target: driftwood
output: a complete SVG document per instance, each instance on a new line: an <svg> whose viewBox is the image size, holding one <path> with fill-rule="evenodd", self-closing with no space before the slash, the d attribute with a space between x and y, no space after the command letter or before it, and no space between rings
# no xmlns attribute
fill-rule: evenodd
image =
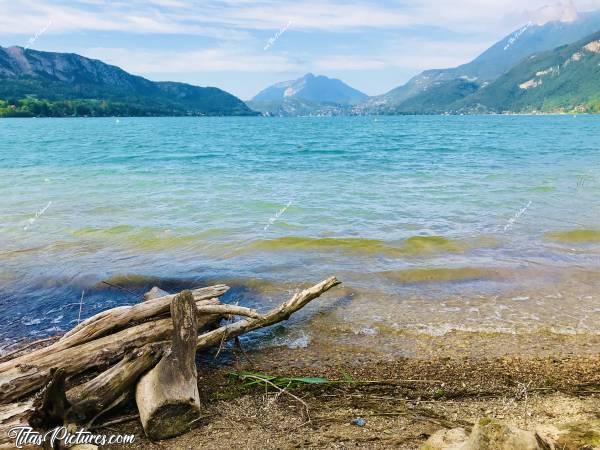
<svg viewBox="0 0 600 450"><path fill-rule="evenodd" d="M126 392L133 387L141 375L155 365L162 355L165 349L165 343L154 343L135 350L114 366L85 383L74 387L66 392L66 404L62 399L61 392L64 388L64 383L58 385L55 380L55 371L51 372L49 385L54 383L54 388L49 391L54 392L53 396L61 399L58 403L59 408L53 405L49 406L49 400L44 407L32 400L5 405L0 405L0 448L8 435L8 431L15 426L24 425L33 418L32 426L40 427L40 419L34 416L42 414L47 417L60 418L65 423L87 424L100 414L106 411ZM43 398L49 396L45 394L41 397L43 403Z"/></svg>
<svg viewBox="0 0 600 450"><path fill-rule="evenodd" d="M142 424L146 434L152 440L164 439L179 435L190 429L190 424L199 419L201 410L197 382L197 372L195 362L197 327L195 309L192 295L189 291L185 291L173 300L171 307L171 315L173 322L173 331L171 348L154 368L142 376L136 387L136 400Z"/></svg>
<svg viewBox="0 0 600 450"><path fill-rule="evenodd" d="M243 334L260 328L269 326L288 319L291 314L302 308L312 300L318 297L333 287L342 283L334 277L331 277L312 287L294 295L293 298L259 318L242 320L219 328L199 336L196 346L198 350L216 346L228 339L234 338Z"/></svg>
<svg viewBox="0 0 600 450"><path fill-rule="evenodd" d="M50 374L50 381L42 392L40 396L35 400L33 405L35 409L28 419L29 424L36 430L47 430L64 425L67 412L71 406L66 397L65 388L66 375L62 369L53 369Z"/></svg>
<svg viewBox="0 0 600 450"><path fill-rule="evenodd" d="M147 301L162 297L169 295L171 294L155 286L150 290L144 294L143 299L143 301Z"/></svg>
<svg viewBox="0 0 600 450"><path fill-rule="evenodd" d="M7 361L13 359L18 355L24 353L28 349L34 347L39 346L48 342L60 340L60 336L54 336L52 337L46 338L27 343L27 344L16 349L7 354L0 357L0 362Z"/></svg>
<svg viewBox="0 0 600 450"><path fill-rule="evenodd" d="M87 423L111 407L124 393L133 388L139 377L150 369L159 361L165 350L164 342L147 345L130 353L120 362L91 380L68 391L66 396L71 406L67 419L70 422L82 424Z"/></svg>
<svg viewBox="0 0 600 450"><path fill-rule="evenodd" d="M172 320L168 318L148 322L128 328L111 335L100 338L75 347L53 352L33 352L0 365L0 402L4 403L16 400L25 395L44 386L51 368L61 367L68 376L78 374L88 369L106 366L119 360L127 353L136 348L140 348L147 344L166 340L170 337L172 330ZM220 318L216 315L202 316L198 322L200 330L205 329Z"/></svg>
<svg viewBox="0 0 600 450"><path fill-rule="evenodd" d="M189 293L151 298L137 305L108 310L85 321L52 345L0 364L0 448L6 448L8 428L29 422L41 429L56 424L90 424L100 415L114 407L131 392L137 383L136 398L146 433L154 439L179 434L189 428L189 423L198 419L201 407L198 400L194 356L196 350L219 346L226 340L257 329L269 326L287 319L313 299L340 283L334 276L322 282L296 294L290 300L262 315L252 309L222 304L212 295L222 295L228 288L222 285L196 290ZM65 392L65 379L73 386L74 376L91 369L101 371L96 377ZM214 329L220 319L232 315L246 317L242 320ZM9 404L37 391L45 385L46 389L33 400ZM154 289L153 296L164 293Z"/></svg>
<svg viewBox="0 0 600 450"><path fill-rule="evenodd" d="M111 309L98 314L84 321L73 329L65 334L54 347L62 349L81 344L106 335L112 332L125 328L133 323L144 321L168 312L172 301L175 295L166 295L166 296L150 300L131 306L120 307ZM198 301L216 298L224 294L229 288L223 284L195 290L193 292L194 300Z"/></svg>
<svg viewBox="0 0 600 450"><path fill-rule="evenodd" d="M153 299L138 305L114 308L100 313L86 320L68 332L57 342L17 358L0 363L0 402L3 401L2 393L2 373L11 367L19 364L27 366L33 361L50 354L85 343L126 327L130 324L147 320L154 320L161 315L168 312L173 295ZM224 310L213 309L203 310L203 306L216 305L221 305L217 298L229 289L226 285L217 285L192 291L198 307L198 314L205 314L226 315L233 314L255 316L256 312L246 308L237 309L235 313L230 308L240 308L233 305L222 305Z"/></svg>
<svg viewBox="0 0 600 450"><path fill-rule="evenodd" d="M9 430L15 427L27 425L28 418L32 413L34 409L33 400L28 400L28 401L5 405L0 405L0 449L14 449L14 443L9 435Z"/></svg>
<svg viewBox="0 0 600 450"><path fill-rule="evenodd" d="M172 320L168 318L153 321L130 327L116 333L73 347L61 350L49 351L45 348L6 362L0 365L0 402L13 401L28 393L41 387L46 379L51 368L62 367L68 375L77 374L87 369L110 364L121 358L130 350L141 347L147 344L167 340L172 332ZM221 317L232 314L253 317L261 317L256 311L233 305L219 305L217 299L198 301L198 320L199 330L203 331L215 324Z"/></svg>

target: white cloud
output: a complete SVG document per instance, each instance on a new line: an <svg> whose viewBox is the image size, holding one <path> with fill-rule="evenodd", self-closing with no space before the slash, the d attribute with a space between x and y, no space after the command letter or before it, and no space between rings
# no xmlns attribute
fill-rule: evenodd
<svg viewBox="0 0 600 450"><path fill-rule="evenodd" d="M249 38L249 34L243 30L232 29L191 21L185 16L180 16L178 12L164 12L147 4L139 4L137 8L135 2L127 3L96 1L75 2L70 6L35 0L27 0L19 2L0 0L0 34L14 34L33 33L50 21L53 25L51 32L63 34L80 31L114 31L137 34L141 33L199 35L225 40L241 40ZM188 3L178 1L174 11L189 7ZM172 3L171 0L159 0L152 3ZM83 2L86 6L93 5L93 9L81 7Z"/></svg>
<svg viewBox="0 0 600 450"><path fill-rule="evenodd" d="M250 29L275 29L290 20L294 23L294 28L304 30L312 30L335 31L356 28L378 28L401 27L411 25L415 23L412 17L399 9L386 7L375 4L354 3L330 1L305 1L301 2L265 2L261 4L241 6L225 11L222 16L210 17L200 15L196 16L198 20L205 21L222 22L238 27Z"/></svg>
<svg viewBox="0 0 600 450"><path fill-rule="evenodd" d="M358 78L364 72L386 74L366 80L374 92L381 89L381 79L391 79L398 84L423 69L451 67L470 61L491 44L531 20L535 22L572 18L576 6L580 11L600 8L600 0L575 0L574 6L547 7L553 0L457 0L445 2L438 0L299 0L27 0L0 0L0 35L11 44L11 35L34 34L51 24L43 36L65 35L52 49L59 51L75 51L119 66L130 72L154 78L193 79L189 74L197 74L196 79L220 80L221 73L232 72L235 83L245 85L244 72L257 83L258 78L273 79L282 74L313 72L322 73L334 72L342 79L345 74ZM183 50L171 45L175 40L165 40L170 47L128 46L126 34L181 35ZM123 33L123 43L113 40L104 44L93 44L94 48L79 47L76 40L69 42L70 34L81 31L92 32ZM283 39L267 51L263 51L267 39L290 22L291 26ZM381 37L381 41L369 46L360 42L363 36L374 42L374 37ZM198 36L211 38L209 40L193 39ZM403 40L398 36L413 36Z"/></svg>
<svg viewBox="0 0 600 450"><path fill-rule="evenodd" d="M108 63L118 66L131 73L144 75L161 74L195 73L229 71L234 72L286 72L299 70L300 66L284 56L266 52L252 54L244 52L239 52L234 49L216 48L185 52L168 52L164 51L150 52L142 52L121 48L92 48L86 51L86 56L102 60Z"/></svg>
<svg viewBox="0 0 600 450"><path fill-rule="evenodd" d="M337 70L360 71L397 68L418 71L434 68L444 68L457 66L474 58L488 47L490 43L480 42L474 43L468 42L430 41L419 39L406 39L398 41L390 42L379 54L363 55L336 55L319 58L314 63L315 70Z"/></svg>
<svg viewBox="0 0 600 450"><path fill-rule="evenodd" d="M67 2L40 0L0 0L0 30L4 33L33 32L51 19L54 25L54 32L68 32L79 30L121 31L135 33L171 33L218 36L226 40L226 34L250 30L277 30L291 19L295 29L307 31L314 30L334 32L360 28L367 29L377 28L398 29L405 27L430 26L445 28L458 32L488 32L504 27L517 27L523 24L515 22L525 16L540 15L540 9L547 5L547 0L502 0L455 0L451 2L441 2L437 0L420 0L411 2L393 1L385 3L372 1L322 0L293 1L269 0L256 1L236 0L194 2L190 0L158 0L104 1L92 0ZM578 0L577 6L588 9L600 7L600 0ZM548 8L544 14L549 14L554 8Z"/></svg>
<svg viewBox="0 0 600 450"><path fill-rule="evenodd" d="M395 68L418 70L437 68L452 67L468 61L487 48L488 43L429 41L421 39L405 39L390 42L384 47L368 55L354 54L333 54L316 57L307 62L286 52L265 52L258 46L249 45L243 48L232 45L188 51L137 51L132 49L99 47L87 49L84 56L96 58L123 68L133 73L140 74L196 73L225 71L240 72L275 72L314 71L321 72L346 70L351 71L377 70Z"/></svg>
<svg viewBox="0 0 600 450"><path fill-rule="evenodd" d="M576 20L578 16L578 12L573 2L571 1L566 3L560 3L553 5L548 5L539 9L532 14L532 21L538 25L542 25L548 22L558 20L564 22L571 22Z"/></svg>
<svg viewBox="0 0 600 450"><path fill-rule="evenodd" d="M314 68L318 71L341 70L375 70L389 67L389 62L382 58L375 58L356 55L336 55L318 59L314 63Z"/></svg>
<svg viewBox="0 0 600 450"><path fill-rule="evenodd" d="M446 68L453 67L468 62L476 57L491 45L495 41L477 41L473 42L469 40L455 41L457 40L430 40L414 38L396 41L390 44L390 51L394 56L391 62L396 67L424 70L434 68Z"/></svg>

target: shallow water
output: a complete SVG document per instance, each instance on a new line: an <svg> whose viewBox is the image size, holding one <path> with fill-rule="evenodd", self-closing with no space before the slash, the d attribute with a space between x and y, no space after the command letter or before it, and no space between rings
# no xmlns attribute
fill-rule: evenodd
<svg viewBox="0 0 600 450"><path fill-rule="evenodd" d="M600 333L600 142L598 136L600 116L481 117L288 118L173 118L0 120L0 307L0 344L22 337L39 337L65 330L83 318L113 305L135 303L144 291L156 284L169 290L215 282L228 282L234 287L226 299L266 309L300 287L336 273L346 287L301 315L295 330L277 331L272 342L308 346L318 333L340 342L358 336L392 342L396 334L414 332L434 336L454 331L517 333L542 332L595 336Z"/></svg>

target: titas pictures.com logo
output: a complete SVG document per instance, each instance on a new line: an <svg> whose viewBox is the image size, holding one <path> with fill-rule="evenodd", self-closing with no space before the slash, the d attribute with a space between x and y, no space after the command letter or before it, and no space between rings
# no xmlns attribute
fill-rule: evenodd
<svg viewBox="0 0 600 450"><path fill-rule="evenodd" d="M122 445L133 444L135 441L135 435L131 434L94 434L83 429L72 431L68 428L64 426L58 427L44 433L41 433L28 426L17 426L9 430L8 435L15 443L15 447L20 449L32 445L41 447L48 443L54 449L59 442L68 447L79 444L106 445L110 445L117 444Z"/></svg>

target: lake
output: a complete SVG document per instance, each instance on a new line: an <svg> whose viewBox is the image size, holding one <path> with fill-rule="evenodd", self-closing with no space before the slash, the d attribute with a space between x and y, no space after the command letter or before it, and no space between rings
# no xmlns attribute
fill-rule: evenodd
<svg viewBox="0 0 600 450"><path fill-rule="evenodd" d="M170 290L224 281L233 288L225 300L266 310L297 290L334 274L344 282L343 288L299 314L298 327L272 329L264 345L306 346L323 339L341 345L357 342L395 352L398 336L445 336L453 332L517 335L587 336L594 340L600 333L600 116L401 116L395 117L263 118L0 119L0 306L6 311L0 318L0 347L22 337L41 338L71 328L78 321L108 307L138 302L141 294L154 285Z"/></svg>

